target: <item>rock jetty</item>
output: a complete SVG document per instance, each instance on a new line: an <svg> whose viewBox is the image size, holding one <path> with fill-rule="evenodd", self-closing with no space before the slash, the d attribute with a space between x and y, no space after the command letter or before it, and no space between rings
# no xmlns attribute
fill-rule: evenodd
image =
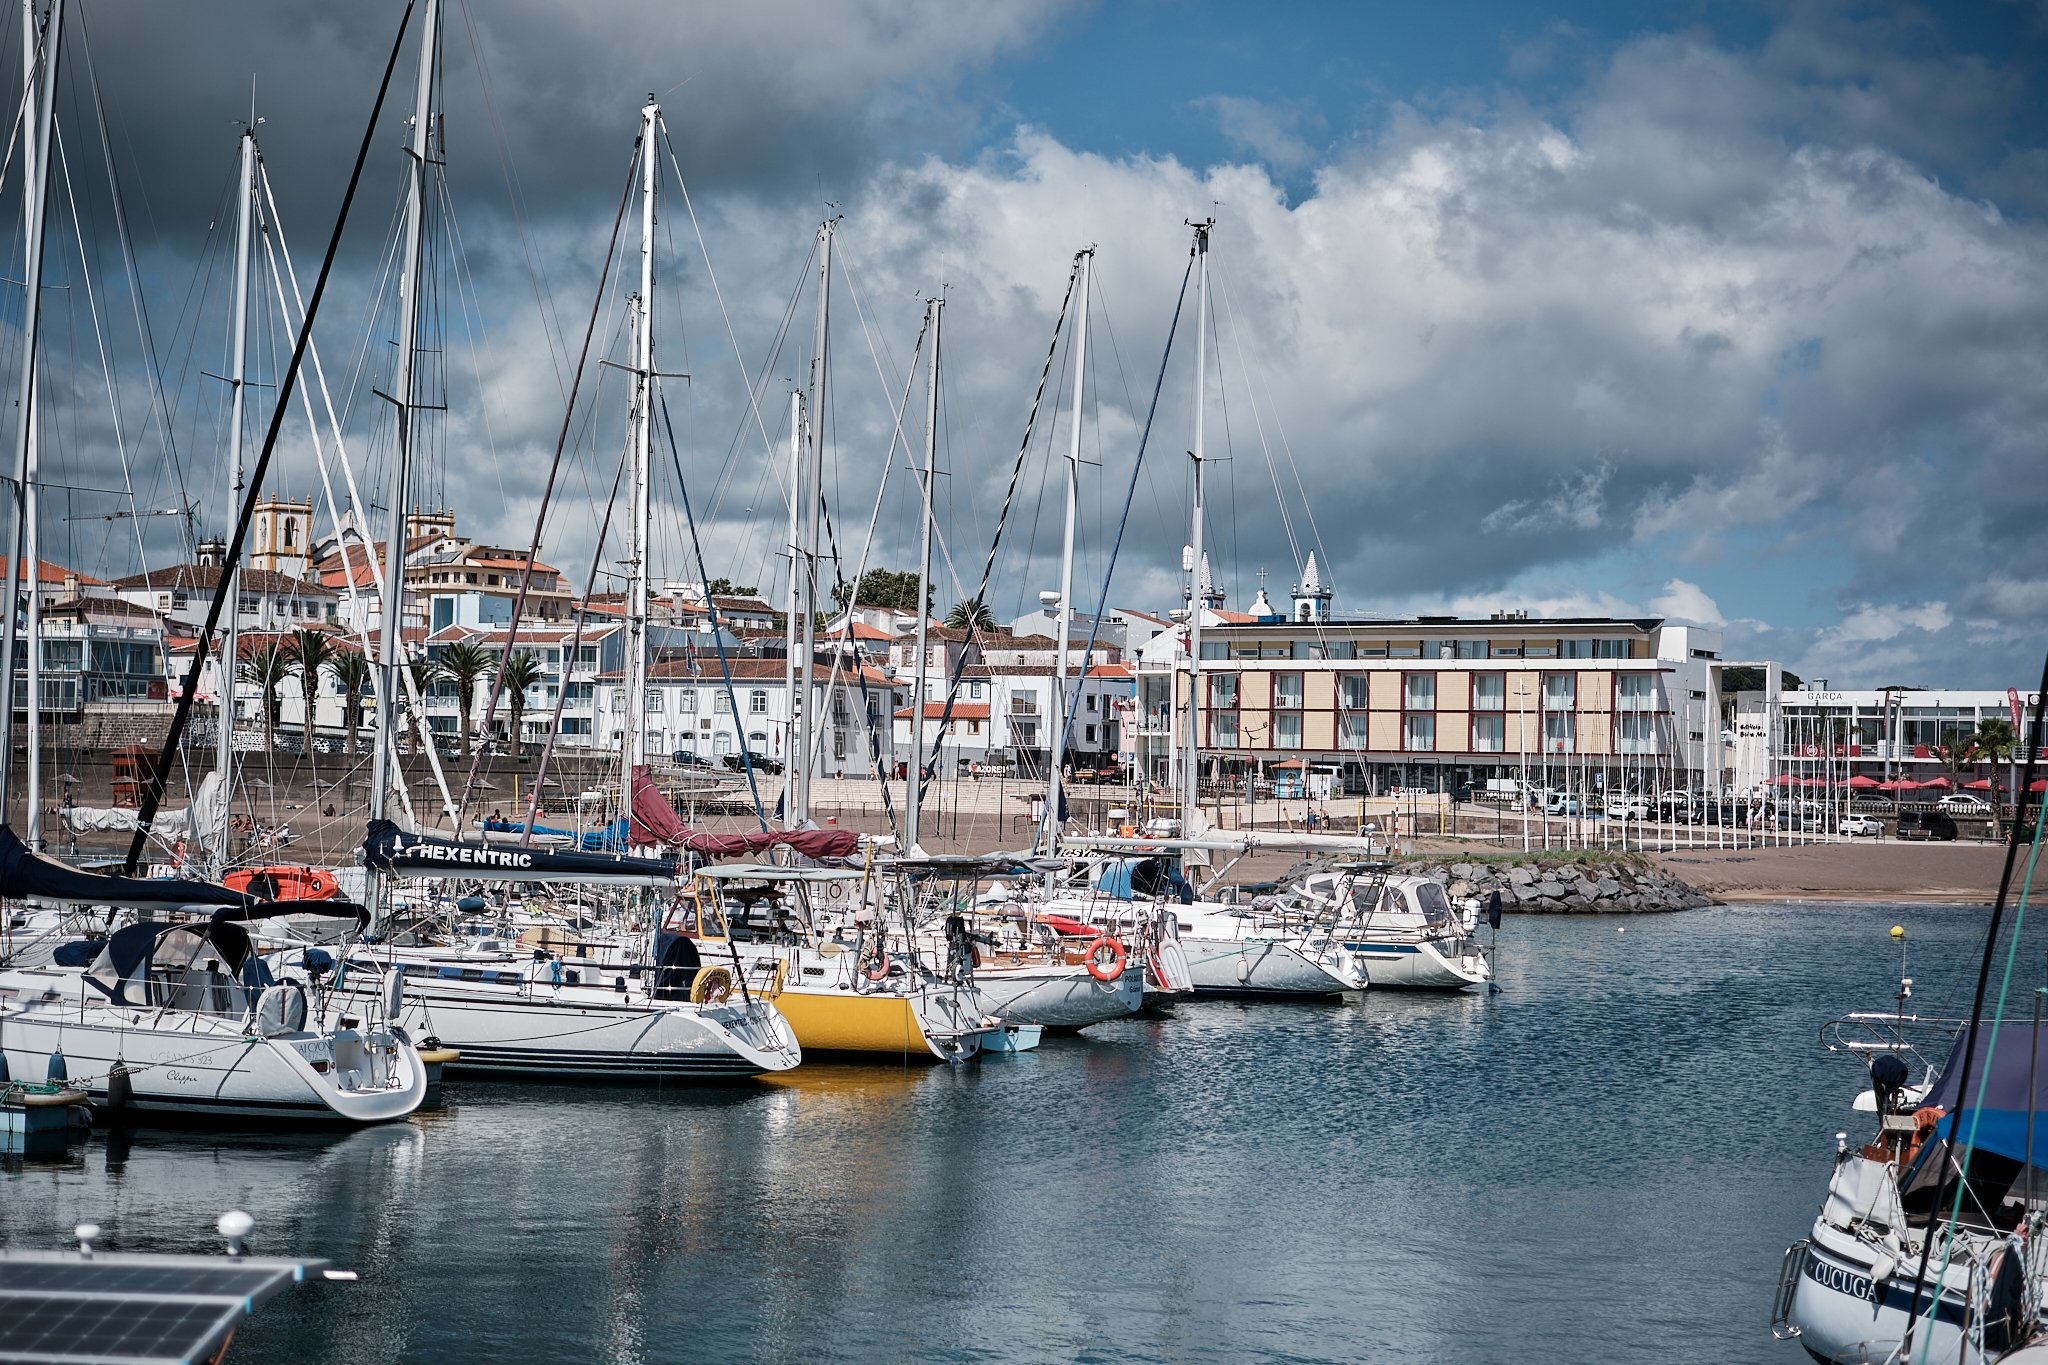
<svg viewBox="0 0 2048 1365"><path fill-rule="evenodd" d="M1471 896L1485 900L1494 890L1500 891L1504 913L1635 913L1683 910L1717 903L1713 898L1644 859L1631 856L1589 854L1577 859L1427 861L1405 863L1401 871L1427 876L1441 883L1453 899Z"/></svg>

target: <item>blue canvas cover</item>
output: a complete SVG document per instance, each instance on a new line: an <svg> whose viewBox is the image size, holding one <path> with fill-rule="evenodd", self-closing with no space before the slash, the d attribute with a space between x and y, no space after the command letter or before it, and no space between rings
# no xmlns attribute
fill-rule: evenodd
<svg viewBox="0 0 2048 1365"><path fill-rule="evenodd" d="M503 845L479 845L408 833L389 821L372 821L368 829L363 849L365 865L402 876L467 878L489 881L562 881L632 885L665 885L675 882L679 866L674 860L637 858L600 853L529 849Z"/></svg>
<svg viewBox="0 0 2048 1365"><path fill-rule="evenodd" d="M35 853L26 846L8 825L0 825L0 895L10 899L25 899L148 910L190 906L246 906L254 903L253 898L225 887L201 881L134 878L86 872Z"/></svg>
<svg viewBox="0 0 2048 1365"><path fill-rule="evenodd" d="M2034 1165L2048 1169L2048 1024L2037 1031L2030 1019L1966 1031L1940 1072L1936 1085L1922 1103L1941 1106L1949 1112L1938 1130L1943 1138L1950 1138L1959 1120L1962 1146L2019 1161L2027 1160L2028 1124L2032 1117ZM1959 1097L1965 1045L1971 1050L1968 1095Z"/></svg>

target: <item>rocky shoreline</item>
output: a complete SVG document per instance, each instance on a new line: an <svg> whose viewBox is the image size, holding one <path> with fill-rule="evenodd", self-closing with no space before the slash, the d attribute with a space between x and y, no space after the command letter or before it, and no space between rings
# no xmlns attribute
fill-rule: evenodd
<svg viewBox="0 0 2048 1365"><path fill-rule="evenodd" d="M1656 913L1696 908L1717 903L1712 897L1642 858L1588 854L1576 859L1431 861L1406 865L1402 871L1429 877L1442 885L1453 899L1470 896L1485 900L1497 889L1505 913Z"/></svg>

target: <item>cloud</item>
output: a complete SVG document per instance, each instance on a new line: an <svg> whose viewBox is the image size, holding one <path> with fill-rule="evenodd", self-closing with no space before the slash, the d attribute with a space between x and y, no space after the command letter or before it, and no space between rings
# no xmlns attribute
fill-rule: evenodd
<svg viewBox="0 0 2048 1365"><path fill-rule="evenodd" d="M947 289L941 522L969 592L1003 503L1075 249L1098 246L1080 577L1100 576L1190 247L1183 219L1215 213L1207 545L1235 602L1315 548L1351 612L1442 602L1719 620L1849 684L1887 669L1989 684L2037 667L2023 634L2048 556L2048 482L2030 476L2048 420L2048 231L1987 197L2030 154L1979 132L2015 110L2010 73L1947 52L1904 19L1858 23L1829 8L1788 8L1753 51L1688 32L1641 34L1604 53L1562 31L1580 80L1557 104L1416 97L1358 136L1319 151L1324 127L1354 128L1353 111L1198 92L1190 105L1234 137L1242 162L1197 166L1167 154L1107 156L1039 129L995 124L1001 68L1034 52L1068 10L995 4L561 7L510 0L450 15L448 162L465 249L464 308L447 292L446 404L423 475L481 534L523 543L561 421L560 394L595 286L643 89L660 93L721 287L713 296L689 218L671 198L662 219L663 365L693 374L669 392L710 572L771 584L780 576L787 388L807 374L808 301L781 331L824 199L841 206L840 287L828 427L835 535L848 568L864 539L926 293ZM150 200L136 207L158 313L172 318L201 262L252 69L302 276L317 255L389 35L350 12L293 0L270 8L129 6L95 49ZM391 327L378 261L399 164L386 128L320 335L346 395L364 484L375 486L390 436L376 388ZM1186 302L1111 600L1167 607L1186 530L1194 305ZM1052 584L1071 384L1062 358L1047 384L991 595L1002 608ZM588 376L547 552L581 581L616 471L624 404L610 369ZM188 479L218 514L218 386L196 381L177 409ZM898 447L871 563L907 564L916 529ZM219 371L217 315L180 322L173 372ZM660 557L668 573L693 577L672 470L663 471ZM117 487L110 447L83 418L70 442L79 482ZM284 466L297 490L312 483L304 436L288 429ZM600 352L622 359L617 292L601 312ZM764 397L758 432L727 325ZM134 403L127 432L148 432L148 404ZM83 413L97 381L67 381Z"/></svg>

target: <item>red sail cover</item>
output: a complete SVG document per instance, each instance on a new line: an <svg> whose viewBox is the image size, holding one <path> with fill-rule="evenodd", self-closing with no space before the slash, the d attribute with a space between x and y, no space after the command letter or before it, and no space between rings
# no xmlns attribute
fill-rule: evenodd
<svg viewBox="0 0 2048 1365"><path fill-rule="evenodd" d="M735 857L759 852L776 845L786 845L799 854L812 860L851 858L858 850L858 834L853 830L831 829L724 834L692 833L655 786L644 764L634 768L631 815L631 840L636 844L655 844L680 847L712 859Z"/></svg>

